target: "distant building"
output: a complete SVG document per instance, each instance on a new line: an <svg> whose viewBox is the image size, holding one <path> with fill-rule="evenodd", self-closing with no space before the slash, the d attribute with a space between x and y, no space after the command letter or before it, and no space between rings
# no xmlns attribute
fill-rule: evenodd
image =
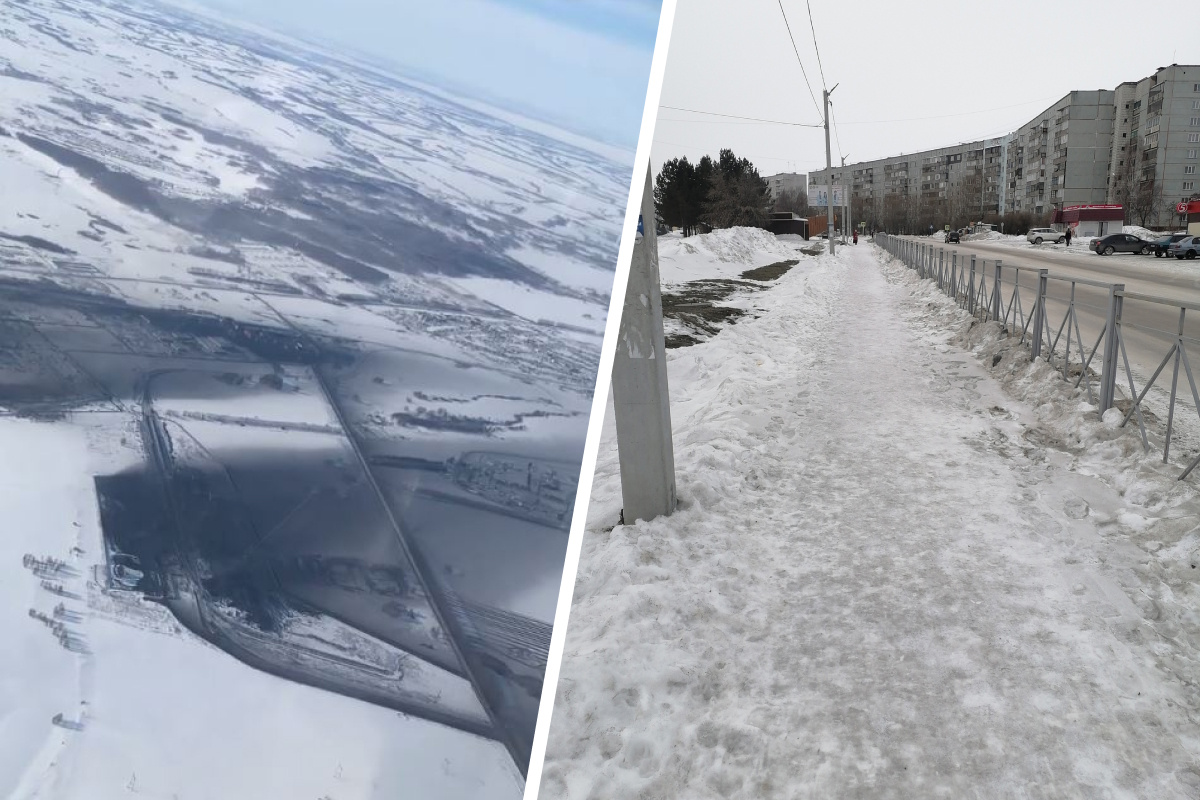
<svg viewBox="0 0 1200 800"><path fill-rule="evenodd" d="M1177 204L1200 192L1200 66L1170 65L1139 81L1123 83L1112 90L1072 91L1008 135L810 173L812 184L848 184L855 214L874 212L877 219L890 198L945 209L952 203L959 213L976 220L990 214L1026 213L1050 216L1072 206L1123 205L1127 223L1161 227L1179 224Z"/></svg>
<svg viewBox="0 0 1200 800"><path fill-rule="evenodd" d="M808 182L806 174L792 173L782 173L765 177L768 184L771 200L776 199L781 192L802 192L807 194Z"/></svg>

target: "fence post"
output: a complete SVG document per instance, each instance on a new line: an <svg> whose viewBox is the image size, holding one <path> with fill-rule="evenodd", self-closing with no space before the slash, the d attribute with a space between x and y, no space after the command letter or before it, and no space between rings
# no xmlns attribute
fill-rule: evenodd
<svg viewBox="0 0 1200 800"><path fill-rule="evenodd" d="M956 301L958 297L958 270L957 251L952 249L951 253L952 257L951 266L950 282L951 286L951 295Z"/></svg>
<svg viewBox="0 0 1200 800"><path fill-rule="evenodd" d="M1002 266L1002 259L996 259L994 263L994 277L992 303L992 314L993 320L1000 320L1002 308L1002 298L1000 288L1001 284Z"/></svg>
<svg viewBox="0 0 1200 800"><path fill-rule="evenodd" d="M1099 393L1100 414L1102 415L1114 405L1117 370L1117 362L1119 355L1119 330L1123 300L1124 284L1112 284L1110 289L1105 331L1105 337Z"/></svg>
<svg viewBox="0 0 1200 800"><path fill-rule="evenodd" d="M976 255L971 253L970 264L970 277L968 289L969 303L969 312L973 315L976 310L975 288L976 284Z"/></svg>
<svg viewBox="0 0 1200 800"><path fill-rule="evenodd" d="M1031 360L1036 361L1041 355L1043 340L1043 329L1045 325L1045 302L1048 280L1048 269L1038 269L1038 291L1035 303L1031 347Z"/></svg>
<svg viewBox="0 0 1200 800"><path fill-rule="evenodd" d="M940 246L939 251L938 265L937 272L937 281L939 289L944 289L944 276L945 248Z"/></svg>
<svg viewBox="0 0 1200 800"><path fill-rule="evenodd" d="M658 256L651 176L648 169L641 204L644 232L636 237L619 330L612 376L612 385L623 504L623 520L628 524L673 513L676 506L676 486L669 393L664 342Z"/></svg>

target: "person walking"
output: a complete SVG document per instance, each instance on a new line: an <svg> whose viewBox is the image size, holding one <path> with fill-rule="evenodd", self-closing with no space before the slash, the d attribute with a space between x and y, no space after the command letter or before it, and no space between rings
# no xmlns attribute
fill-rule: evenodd
<svg viewBox="0 0 1200 800"><path fill-rule="evenodd" d="M853 244L857 245L858 241L858 238L857 229L855 229L852 233Z"/></svg>
<svg viewBox="0 0 1200 800"><path fill-rule="evenodd" d="M1072 227L1068 225L1065 232L1065 241L1066 247L1070 248L1071 239L1073 234Z"/></svg>

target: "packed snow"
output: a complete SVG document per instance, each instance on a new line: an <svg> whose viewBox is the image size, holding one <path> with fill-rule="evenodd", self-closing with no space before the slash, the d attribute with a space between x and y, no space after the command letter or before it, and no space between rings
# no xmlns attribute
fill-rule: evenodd
<svg viewBox="0 0 1200 800"><path fill-rule="evenodd" d="M679 508L673 516L619 526L620 484L611 404L605 421L540 796L557 798L970 797L1186 798L1200 791L1200 698L1195 691L1200 643L1198 575L1200 498L1194 485L1143 452L1135 431L1098 418L1093 405L991 324L975 324L948 299L873 247L859 245L798 264L758 298L758 314L704 343L668 352Z"/></svg>
<svg viewBox="0 0 1200 800"><path fill-rule="evenodd" d="M779 240L774 234L759 228L736 227L685 237L678 233L671 233L658 237L660 279L667 285L708 278L735 278L745 270L799 257L797 244Z"/></svg>

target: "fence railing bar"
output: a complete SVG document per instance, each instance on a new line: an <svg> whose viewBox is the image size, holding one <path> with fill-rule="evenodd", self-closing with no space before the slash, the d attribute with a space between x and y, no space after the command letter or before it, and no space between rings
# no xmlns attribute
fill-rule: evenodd
<svg viewBox="0 0 1200 800"><path fill-rule="evenodd" d="M1197 303L1130 292L1123 292L1123 296L1127 299L1131 299L1148 302L1196 311L1200 311L1200 303Z"/></svg>
<svg viewBox="0 0 1200 800"><path fill-rule="evenodd" d="M1102 328L1090 355L1087 356L1083 363L1080 379L1075 382L1074 387L1078 388L1080 380L1084 379L1087 374L1091 362L1094 358L1104 337L1105 329ZM1083 353L1082 339L1078 329L1078 324L1076 321L1076 331L1080 341L1080 352ZM1091 397L1091 390L1089 383L1088 388L1089 400Z"/></svg>
<svg viewBox="0 0 1200 800"><path fill-rule="evenodd" d="M1200 414L1200 391L1197 390L1197 385L1193 375L1189 360L1187 356L1186 349L1181 348L1182 358L1186 375L1188 379L1197 413ZM1177 480L1184 480L1200 462L1200 456L1199 454L1181 474Z"/></svg>
<svg viewBox="0 0 1200 800"><path fill-rule="evenodd" d="M1122 422L1122 427L1129 419L1131 414L1138 409L1142 401L1152 387L1160 374L1176 351L1176 346L1172 345L1170 349L1151 377L1145 384L1141 393L1136 395L1136 399L1132 407L1126 414ZM1131 381L1131 389L1133 388Z"/></svg>
<svg viewBox="0 0 1200 800"><path fill-rule="evenodd" d="M1181 307L1178 326L1180 340L1176 342L1174 349L1174 361L1170 394L1168 406L1168 416L1163 455L1163 464L1168 463L1168 457L1171 441L1178 381L1180 371L1182 336L1185 324L1186 309Z"/></svg>
<svg viewBox="0 0 1200 800"><path fill-rule="evenodd" d="M1131 402L1137 395L1122 332L1119 324L1116 329L1116 335L1119 345L1130 389ZM1131 412L1136 411L1141 435L1145 449L1149 451L1149 446L1143 416L1140 410L1140 403L1134 403L1131 408ZM1128 420L1127 416L1122 422L1120 427L1124 426Z"/></svg>

